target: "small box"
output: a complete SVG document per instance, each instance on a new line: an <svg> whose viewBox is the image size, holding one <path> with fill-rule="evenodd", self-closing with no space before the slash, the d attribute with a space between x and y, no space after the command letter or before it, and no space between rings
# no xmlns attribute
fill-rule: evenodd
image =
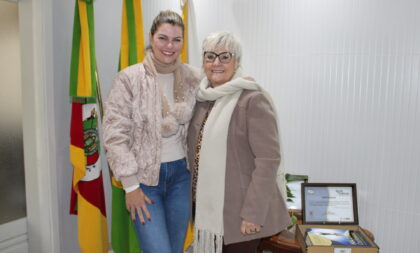
<svg viewBox="0 0 420 253"><path fill-rule="evenodd" d="M297 225L296 234L303 252L308 253L379 253L379 248L365 233L358 224L357 197L356 184L348 183L303 183L301 192L302 194L302 225ZM353 246L358 243L362 246ZM331 240L325 240L326 237ZM309 231L309 237L307 231Z"/></svg>

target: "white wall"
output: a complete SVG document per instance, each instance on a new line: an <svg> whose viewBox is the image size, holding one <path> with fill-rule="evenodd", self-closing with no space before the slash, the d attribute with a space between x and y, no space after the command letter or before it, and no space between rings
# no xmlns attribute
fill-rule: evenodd
<svg viewBox="0 0 420 253"><path fill-rule="evenodd" d="M382 253L416 252L420 245L416 237L420 221L420 191L416 181L420 178L420 132L420 91L419 87L420 75L420 2L415 0L223 0L202 1L193 0L190 6L190 59L193 64L200 66L200 44L204 37L212 31L225 30L233 31L242 39L244 48L243 64L245 71L255 78L272 94L278 109L282 135L285 167L289 173L309 174L311 182L357 182L360 224L374 233ZM68 100L68 85L74 1L58 0L53 2L53 33L55 129L59 194L61 252L78 252L76 233L76 218L68 215L71 175L71 167L68 160L68 142L70 107ZM121 1L95 1L97 59L104 97L108 91L117 68L120 33ZM172 9L180 12L177 0L143 1L144 29L147 34L152 19L160 9ZM110 198L108 198L108 216L110 217ZM107 192L109 197L109 181L106 180Z"/></svg>
<svg viewBox="0 0 420 253"><path fill-rule="evenodd" d="M235 32L243 41L245 55L243 64L246 72L253 76L271 92L277 106L282 134L285 166L289 173L308 174L312 182L357 182L360 224L374 233L382 252L416 252L420 245L415 235L420 223L420 198L417 180L420 176L420 138L419 127L420 91L419 87L420 75L420 2L407 0L400 1L392 0L307 0L259 1L249 0L215 1L194 1L192 12L196 20L194 28L197 44L210 32L218 30L229 30Z"/></svg>
<svg viewBox="0 0 420 253"><path fill-rule="evenodd" d="M242 39L244 48L243 69L270 91L277 106L280 121L286 170L291 173L308 174L312 182L357 182L360 225L374 232L382 252L416 252L420 245L415 232L420 225L420 196L417 181L420 177L420 134L418 130L420 126L420 91L419 87L420 75L420 1L410 0L279 0L256 1L252 0L215 0L211 1L192 1L190 16L192 20L190 46L193 64L199 66L201 42L208 33L220 30L232 31ZM155 5L163 8L169 1L153 1Z"/></svg>

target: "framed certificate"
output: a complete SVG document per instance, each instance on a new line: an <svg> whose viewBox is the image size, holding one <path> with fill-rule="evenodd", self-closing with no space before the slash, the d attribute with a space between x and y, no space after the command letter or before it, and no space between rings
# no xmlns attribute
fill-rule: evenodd
<svg viewBox="0 0 420 253"><path fill-rule="evenodd" d="M303 223L308 224L358 224L358 217L356 184L352 183L302 183L302 213Z"/></svg>

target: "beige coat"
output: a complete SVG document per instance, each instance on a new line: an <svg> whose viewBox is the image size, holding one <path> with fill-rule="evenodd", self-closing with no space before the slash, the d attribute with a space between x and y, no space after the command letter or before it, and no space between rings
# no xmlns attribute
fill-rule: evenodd
<svg viewBox="0 0 420 253"><path fill-rule="evenodd" d="M120 180L125 188L141 183L150 186L156 186L158 182L161 157L161 135L162 111L160 90L157 84L155 76L145 68L143 64L141 63L126 68L119 72L112 86L106 101L103 125L104 144L107 151L107 158L110 166L113 172ZM200 79L200 72L196 69L186 64L182 64L181 69L181 77L183 92L185 99L186 105L192 109L195 104L195 96ZM181 126L181 133L186 151L186 138L188 123Z"/></svg>
<svg viewBox="0 0 420 253"><path fill-rule="evenodd" d="M278 132L274 111L266 97L260 91L243 91L233 112L228 131L224 209L223 213L224 227L224 244L230 244L270 236L283 230L290 224L290 220L285 203L281 196L276 183L276 175L280 162L280 154ZM188 134L188 158L190 164L194 164L198 133L206 113L210 107L210 102L197 102L194 115L190 123ZM261 232L251 235L242 235L240 231L241 223L243 219L253 223L262 225Z"/></svg>

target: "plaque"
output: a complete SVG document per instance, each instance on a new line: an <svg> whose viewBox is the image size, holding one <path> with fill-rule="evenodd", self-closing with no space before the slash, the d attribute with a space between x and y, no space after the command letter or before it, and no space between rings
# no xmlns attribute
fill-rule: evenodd
<svg viewBox="0 0 420 253"><path fill-rule="evenodd" d="M350 183L346 184L344 183L302 183L302 198L303 222L307 224L358 224L357 202L356 189L356 184Z"/></svg>

